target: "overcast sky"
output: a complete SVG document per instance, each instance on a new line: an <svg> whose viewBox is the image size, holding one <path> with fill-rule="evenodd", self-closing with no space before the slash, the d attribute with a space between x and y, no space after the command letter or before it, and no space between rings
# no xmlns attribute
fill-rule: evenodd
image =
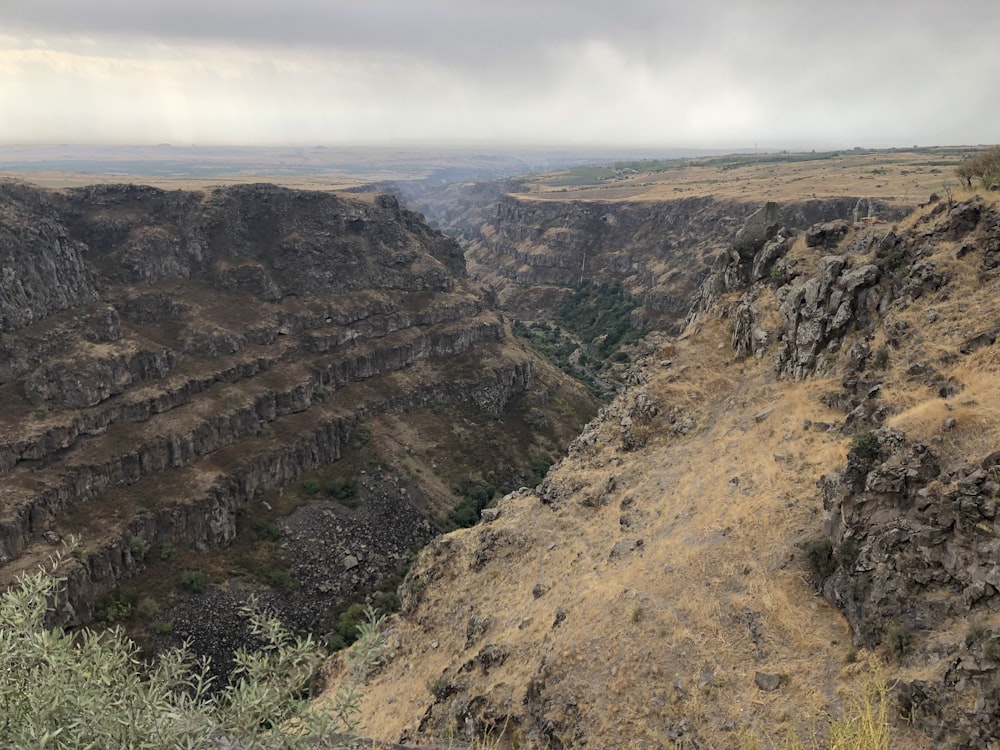
<svg viewBox="0 0 1000 750"><path fill-rule="evenodd" d="M631 145L664 147L785 148L934 145L997 142L1000 125L1000 0L344 0L0 0L0 143L259 144L460 144Z"/></svg>

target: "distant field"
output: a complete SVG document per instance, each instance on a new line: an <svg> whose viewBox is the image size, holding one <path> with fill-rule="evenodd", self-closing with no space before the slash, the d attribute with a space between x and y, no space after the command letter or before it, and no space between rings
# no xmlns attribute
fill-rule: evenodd
<svg viewBox="0 0 1000 750"><path fill-rule="evenodd" d="M960 186L953 167L976 150L970 146L903 150L855 150L815 153L742 154L689 159L618 162L610 166L572 169L542 175L533 180L526 196L534 199L581 200L664 200L690 196L712 195L720 199L785 200L851 195L868 197L895 204L914 204L925 200L933 192L941 193Z"/></svg>
<svg viewBox="0 0 1000 750"><path fill-rule="evenodd" d="M680 151L638 152L634 149L562 149L547 147L498 148L432 147L244 147L176 146L0 145L0 176L15 177L48 187L67 187L98 183L136 182L168 188L192 188L254 182L272 182L294 188L336 190L373 182L432 179L443 182L484 181L581 165L610 164L617 159L643 157L674 158L686 155ZM614 168L583 166L580 175L572 178L586 185L615 172Z"/></svg>

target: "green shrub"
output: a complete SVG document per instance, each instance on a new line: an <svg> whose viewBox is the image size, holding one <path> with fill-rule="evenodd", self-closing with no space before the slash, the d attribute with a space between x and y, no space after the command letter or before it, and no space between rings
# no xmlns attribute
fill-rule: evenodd
<svg viewBox="0 0 1000 750"><path fill-rule="evenodd" d="M881 449L877 434L873 431L866 431L853 435L851 443L850 452L859 458L864 463L870 465L881 455Z"/></svg>
<svg viewBox="0 0 1000 750"><path fill-rule="evenodd" d="M321 485L318 479L312 478L308 478L301 481L300 487L303 492L308 495L314 495L320 492Z"/></svg>
<svg viewBox="0 0 1000 750"><path fill-rule="evenodd" d="M891 622L887 628L885 634L885 641L891 653L898 658L902 658L910 653L912 649L912 633L906 626L898 622Z"/></svg>
<svg viewBox="0 0 1000 750"><path fill-rule="evenodd" d="M371 429L369 424L365 421L359 421L352 431L349 443L351 448L357 450L367 445L371 437Z"/></svg>
<svg viewBox="0 0 1000 750"><path fill-rule="evenodd" d="M150 623L149 627L152 631L158 634L165 635L173 632L173 621L155 620Z"/></svg>
<svg viewBox="0 0 1000 750"><path fill-rule="evenodd" d="M856 561L860 552L860 547L856 539L846 539L837 547L835 556L838 564L845 568L851 568Z"/></svg>
<svg viewBox="0 0 1000 750"><path fill-rule="evenodd" d="M128 619L132 616L138 601L138 593L134 586L124 585L100 599L95 608L95 619L100 622L111 623Z"/></svg>
<svg viewBox="0 0 1000 750"><path fill-rule="evenodd" d="M161 561L170 562L176 560L178 553L176 547L169 543L163 543L160 547L159 557Z"/></svg>
<svg viewBox="0 0 1000 750"><path fill-rule="evenodd" d="M362 624L358 644L348 656L347 676L328 710L313 711L309 687L324 657L311 637L293 637L276 618L263 613L254 600L243 610L260 651L238 650L230 684L210 695L209 663L196 660L185 648L163 652L155 664L144 662L139 649L119 628L96 633L86 628L72 633L46 626L45 619L60 582L52 575L62 562L58 560L53 571L41 571L21 578L0 595L0 675L0 704L4 709L0 727L0 747L21 750L95 748L161 748L165 750L206 750L219 747L220 737L234 747L295 750L318 747L346 747L355 740L362 687L385 649L379 633L380 620L372 613ZM171 624L158 621L151 626L157 632L169 632ZM282 732L291 723L300 731Z"/></svg>
<svg viewBox="0 0 1000 750"><path fill-rule="evenodd" d="M147 620L152 620L159 611L160 608L158 603L154 598L147 597L140 600L136 606L135 609L136 614Z"/></svg>
<svg viewBox="0 0 1000 750"><path fill-rule="evenodd" d="M278 589L287 593L292 591L299 585L295 579L286 569L276 567L270 569L265 572L265 580L267 584L276 589Z"/></svg>
<svg viewBox="0 0 1000 750"><path fill-rule="evenodd" d="M442 675L428 683L428 691L438 700L442 700L450 694L452 689L452 683L450 678L446 675Z"/></svg>
<svg viewBox="0 0 1000 750"><path fill-rule="evenodd" d="M201 593L205 590L207 583L206 575L202 571L194 570L185 570L180 575L180 584L186 590L192 593Z"/></svg>
<svg viewBox="0 0 1000 750"><path fill-rule="evenodd" d="M803 546L810 569L815 573L824 578L830 575L833 571L835 566L833 556L833 546L831 540L824 538L807 541Z"/></svg>
<svg viewBox="0 0 1000 750"><path fill-rule="evenodd" d="M139 561L143 561L150 547L149 543L138 537L131 537L129 544L129 550L134 559Z"/></svg>
<svg viewBox="0 0 1000 750"><path fill-rule="evenodd" d="M263 519L256 519L253 524L253 534L255 538L260 541L276 541L280 539L282 535L282 530L276 523Z"/></svg>
<svg viewBox="0 0 1000 750"><path fill-rule="evenodd" d="M336 500L349 507L354 508L358 506L357 496L358 486L357 479L353 477L346 479L339 479L328 481L323 490L327 496Z"/></svg>
<svg viewBox="0 0 1000 750"><path fill-rule="evenodd" d="M873 364L876 369L883 370L888 366L889 358L889 351L887 346L883 345L876 349L873 359Z"/></svg>

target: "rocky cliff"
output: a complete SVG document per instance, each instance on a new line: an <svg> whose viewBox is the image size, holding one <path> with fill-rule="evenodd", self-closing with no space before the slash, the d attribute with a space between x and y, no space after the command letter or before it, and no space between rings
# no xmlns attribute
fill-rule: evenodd
<svg viewBox="0 0 1000 750"><path fill-rule="evenodd" d="M501 307L524 319L537 318L570 288L585 280L601 283L619 282L642 304L642 317L663 329L677 332L691 305L694 294L720 252L727 251L732 238L747 217L759 208L759 204L717 199L709 196L657 201L562 201L548 197L506 195L497 203L495 212L468 247L467 256L472 274L497 288ZM775 220L789 228L804 228L820 222L843 219L876 211L888 216L899 215L901 211L852 197L787 203L776 207Z"/></svg>
<svg viewBox="0 0 1000 750"><path fill-rule="evenodd" d="M197 565L197 553L231 545L249 518L274 518L283 488L343 457L362 423L366 438L380 415L459 407L490 420L513 417L512 398L539 411L548 435L565 434L571 422L555 413L554 398L566 396L565 381L511 341L502 318L467 279L461 248L387 197L343 197L256 184L194 193L129 185L103 186L53 192L11 182L0 184L0 386L3 416L0 434L0 577L34 568L71 536L80 538L60 615L65 625L89 622L101 598L150 565L149 550L179 550L187 565ZM364 571L343 571L341 550L333 571L325 561L303 566L300 583L322 601L311 624L341 596L372 585L436 532L427 517L452 503L438 478L399 490L398 477L381 475L376 485L362 484L358 495L380 510L350 514L328 502L312 528L360 526L352 550ZM306 534L291 551L301 562L320 541ZM537 448L534 433L518 448L523 465ZM571 388L570 400L586 412L588 399ZM390 516L409 519L394 532Z"/></svg>
<svg viewBox="0 0 1000 750"><path fill-rule="evenodd" d="M656 334L640 346L622 393L591 422L540 486L506 496L475 528L440 539L424 551L403 587L404 609L390 631L391 652L365 709L367 727L389 739L411 739L450 733L541 748L639 746L729 747L833 732L826 722L856 711L854 699L879 669L887 679L893 747L989 748L999 741L1000 603L996 578L1000 368L995 350L1000 216L995 200L970 195L955 203L935 198L898 223L828 220L799 231L783 222L779 205L743 217L699 291L689 324L678 338Z"/></svg>

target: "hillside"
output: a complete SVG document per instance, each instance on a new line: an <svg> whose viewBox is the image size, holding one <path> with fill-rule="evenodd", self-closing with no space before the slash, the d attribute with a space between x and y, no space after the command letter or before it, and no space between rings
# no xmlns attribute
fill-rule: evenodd
<svg viewBox="0 0 1000 750"><path fill-rule="evenodd" d="M392 654L371 686L364 708L365 726L376 737L414 742L437 736L488 737L503 747L730 747L826 733L830 720L850 714L878 662L890 685L893 747L985 748L999 741L995 717L1000 709L1000 615L996 575L997 423L993 414L1000 378L996 349L1000 218L995 196L961 195L959 202L935 198L900 222L836 222L801 233L774 220L781 207L767 206L746 225L765 229L734 234L698 292L698 306L680 336L652 335L625 376L626 389L590 423L540 485L507 495L476 527L442 537L424 550L402 586L403 608L387 632Z"/></svg>
<svg viewBox="0 0 1000 750"><path fill-rule="evenodd" d="M331 633L341 608L403 572L412 552L437 534L465 493L519 485L546 467L595 409L581 388L515 342L504 319L467 278L461 249L390 198L299 191L254 184L192 193L120 184L54 191L0 182L0 386L3 408L0 436L0 581L34 568L72 538L79 539L56 620L65 625L122 619L161 642L192 637L200 651L224 657L245 637L237 610L253 590L297 628Z"/></svg>
<svg viewBox="0 0 1000 750"><path fill-rule="evenodd" d="M920 200L934 192L945 194L956 181L951 169L968 149L935 149L872 151L860 149L836 153L735 155L694 159L624 161L527 177L504 185L399 183L401 193L446 232L466 238L470 274L496 289L501 309L523 320L544 319L579 283L621 284L639 304L635 322L678 333L694 294L720 250L724 250L744 219L769 200L778 203L781 223L789 229L805 229L819 222L876 217L890 222L901 218Z"/></svg>

